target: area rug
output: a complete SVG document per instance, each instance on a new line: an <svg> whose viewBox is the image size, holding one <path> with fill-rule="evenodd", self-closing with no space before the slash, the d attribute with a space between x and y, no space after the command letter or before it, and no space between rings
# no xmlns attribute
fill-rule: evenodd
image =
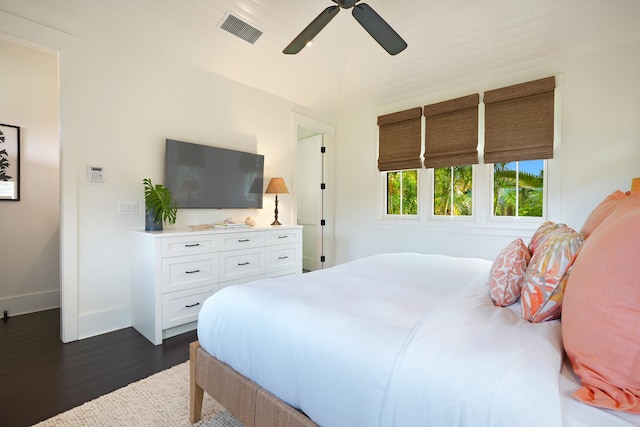
<svg viewBox="0 0 640 427"><path fill-rule="evenodd" d="M181 364L124 387L37 424L37 427L67 426L80 427L126 426L217 427L244 427L241 423L232 416L216 401L205 393L201 421L192 425L189 421L189 361Z"/></svg>

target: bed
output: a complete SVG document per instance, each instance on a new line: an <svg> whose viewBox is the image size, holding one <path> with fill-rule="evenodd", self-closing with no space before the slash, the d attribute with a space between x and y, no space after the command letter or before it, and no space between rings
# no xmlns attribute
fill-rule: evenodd
<svg viewBox="0 0 640 427"><path fill-rule="evenodd" d="M640 395L633 387L612 405L596 393L586 397L576 398L588 385L588 374L595 369L579 355L579 345L563 336L565 317L568 324L585 323L591 334L598 330L588 323L596 315L589 313L587 318L568 313L559 320L562 296L569 302L574 277L593 276L592 241L599 245L614 232L607 222L615 208L602 209L579 233L562 224L544 223L527 244L516 238L494 261L429 254L395 253L374 255L315 272L258 281L221 289L204 303L198 320L198 341L191 345L191 422L199 421L204 391L216 399L246 426L516 426L640 426L640 406L620 400ZM617 241L640 238L639 217L624 216ZM624 344L633 382L637 379L640 353ZM638 274L624 274L624 281L636 283ZM640 196L632 201L640 216ZM518 292L504 288L518 281ZM599 238L598 227L604 226L607 234ZM632 345L639 342L638 334L630 338ZM629 197L614 200L628 205ZM541 290L531 285L541 280ZM584 294L576 297L584 306ZM640 306L638 298L630 306ZM629 324L629 317L618 321Z"/></svg>

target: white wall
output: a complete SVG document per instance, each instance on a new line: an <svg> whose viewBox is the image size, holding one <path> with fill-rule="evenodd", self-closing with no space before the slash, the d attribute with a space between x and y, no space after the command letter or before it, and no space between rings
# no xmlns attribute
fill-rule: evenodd
<svg viewBox="0 0 640 427"><path fill-rule="evenodd" d="M640 45L635 44L583 57L568 58L545 67L488 81L471 82L455 91L437 94L422 94L399 105L346 108L337 124L336 165L337 196L336 201L336 261L341 262L370 254L388 251L416 251L493 259L502 248L515 237L529 238L533 230L529 227L498 227L450 225L400 224L380 221L382 184L377 167L377 131L376 120L378 115L431 103L553 75L559 76L560 87L557 91L561 106L558 138L560 146L548 175L550 187L550 221L563 222L579 230L592 208L615 189L629 190L632 177L640 177Z"/></svg>
<svg viewBox="0 0 640 427"><path fill-rule="evenodd" d="M163 181L164 149L165 139L170 138L265 154L265 179L279 175L292 184L295 173L295 146L292 134L292 112L314 115L303 107L216 75L181 57L172 56L178 49L166 49L163 44L150 44L146 38L133 38L125 25L106 28L100 16L92 16L81 22L47 16L50 25L43 26L15 15L20 6L13 3L12 15L0 12L0 29L12 36L26 38L61 50L62 143L63 255L63 310L63 335L63 340L68 341L131 326L130 273L129 235L131 230L144 228L142 178L149 177L158 184ZM230 216L240 220L250 215L261 225L272 223L274 200L266 195L262 210L231 211L211 210L179 210L177 226L215 222ZM294 198L296 188L292 185L292 197L279 199L279 219L284 223L295 223ZM118 201L138 201L139 215L117 215ZM87 166L104 167L105 183L95 183L87 181ZM22 12L27 18L32 12L26 4Z"/></svg>
<svg viewBox="0 0 640 427"><path fill-rule="evenodd" d="M59 306L60 295L59 208L59 154L58 62L57 55L0 38L0 123L20 126L20 201L0 201L0 239L2 250L0 257L0 314L7 310L10 316L27 313Z"/></svg>
<svg viewBox="0 0 640 427"><path fill-rule="evenodd" d="M83 40L83 63L85 79L77 82L78 104L91 106L82 112L78 130L82 137L76 165L78 175L79 323L79 338L130 325L130 288L136 284L130 282L128 240L130 230L144 227L142 179L149 176L156 183L163 182L164 148L165 139L169 138L265 154L265 182L272 176L283 176L287 182L293 182L295 164L291 144L291 104L275 97L233 82L196 67L156 54L140 55L141 49L133 45L114 51L99 46L107 40L89 37ZM273 198L265 196L263 210L230 211L210 210L179 210L177 226L210 223L223 220L229 216L242 220L252 215L258 224L264 225L272 222ZM281 223L296 223L291 201L283 196L279 206ZM140 214L129 216L116 214L117 201L138 201ZM88 165L104 167L106 183L89 183L85 177Z"/></svg>

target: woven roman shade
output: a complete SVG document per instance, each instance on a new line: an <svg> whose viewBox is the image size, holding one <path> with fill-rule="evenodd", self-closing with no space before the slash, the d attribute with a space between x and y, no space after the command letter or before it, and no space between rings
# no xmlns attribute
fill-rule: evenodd
<svg viewBox="0 0 640 427"><path fill-rule="evenodd" d="M485 112L485 136L484 163L494 163L553 158L554 118L554 100L555 76L542 79L485 92L484 96Z"/></svg>
<svg viewBox="0 0 640 427"><path fill-rule="evenodd" d="M478 114L479 94L474 94L468 96L424 106L425 124L425 167L432 168L468 165L478 163L478 154L477 150L478 138Z"/></svg>
<svg viewBox="0 0 640 427"><path fill-rule="evenodd" d="M422 111L421 107L417 107L411 109L385 115L378 117L379 137L378 170L385 171L416 169L421 168L421 162L420 158L421 150L421 119Z"/></svg>

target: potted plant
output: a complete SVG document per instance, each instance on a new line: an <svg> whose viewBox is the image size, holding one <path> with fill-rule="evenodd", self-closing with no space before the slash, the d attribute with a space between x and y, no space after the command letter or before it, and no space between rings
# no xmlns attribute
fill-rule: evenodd
<svg viewBox="0 0 640 427"><path fill-rule="evenodd" d="M176 220L178 205L171 191L162 184L153 184L150 178L143 179L145 202L145 231L159 231L163 229L163 222L174 224Z"/></svg>

